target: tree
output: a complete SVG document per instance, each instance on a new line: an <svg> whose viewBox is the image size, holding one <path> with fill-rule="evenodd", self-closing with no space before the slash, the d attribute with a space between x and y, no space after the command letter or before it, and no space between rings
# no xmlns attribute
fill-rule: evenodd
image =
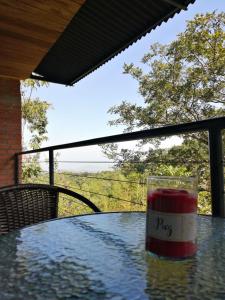
<svg viewBox="0 0 225 300"><path fill-rule="evenodd" d="M139 66L135 66L133 63L124 65L124 73L130 75L138 82L139 88L139 92L144 99L144 107L124 101L120 105L110 108L109 113L117 117L109 122L110 126L117 125L124 125L127 132L136 129L148 129L160 126L194 121L221 116L224 116L225 108L225 13L218 13L214 12L204 14L196 15L194 19L188 22L185 31L177 36L176 40L167 45L155 44L151 46L149 52L143 57L142 62L149 69L148 73ZM147 162L160 160L165 162L169 160L180 160L184 162L188 165L187 170L189 172L196 160L203 161L203 164L197 164L197 169L201 166L205 168L204 162L207 162L208 156L208 138L207 133L195 133L195 134L182 135L183 141L180 146L175 146L170 149L149 148L150 150L144 152L140 150L136 151L124 150L119 151L115 145L103 148L106 154L117 161L117 165L134 160L142 161L144 168L142 172L149 168ZM209 171L205 169L202 179L203 186L208 186L207 176ZM152 142L155 146L159 146L159 140L153 140ZM150 140L140 142L142 145Z"/></svg>
<svg viewBox="0 0 225 300"><path fill-rule="evenodd" d="M33 92L39 87L44 86L48 86L48 83L30 79L21 82L22 109L23 139L23 148L26 150L27 146L32 149L36 149L41 147L42 142L47 140L47 126L48 122L47 117L47 111L51 105L46 101L41 100L38 97L34 98L32 96ZM36 177L40 174L41 170L40 164L38 162L39 158L39 154L34 155L26 157L26 162L23 166L22 179L26 180L34 176ZM31 135L28 145L25 145L24 133L26 129L28 130Z"/></svg>

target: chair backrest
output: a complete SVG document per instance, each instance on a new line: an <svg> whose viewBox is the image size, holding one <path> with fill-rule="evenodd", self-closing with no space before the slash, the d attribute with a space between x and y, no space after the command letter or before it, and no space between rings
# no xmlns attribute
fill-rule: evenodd
<svg viewBox="0 0 225 300"><path fill-rule="evenodd" d="M89 200L83 196L72 191L60 187L40 184L22 184L22 185L6 187L0 189L0 234L9 232L10 231L43 221L55 218L57 218L58 214L58 204L59 192L73 197L83 202L91 208L92 208L94 212L100 212L100 210Z"/></svg>

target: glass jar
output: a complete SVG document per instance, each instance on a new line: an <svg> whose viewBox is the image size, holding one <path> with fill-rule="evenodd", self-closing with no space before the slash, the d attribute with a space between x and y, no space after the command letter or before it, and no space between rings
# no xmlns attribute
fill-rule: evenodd
<svg viewBox="0 0 225 300"><path fill-rule="evenodd" d="M147 210L146 227L146 250L161 256L177 258L183 258L193 256L197 250L197 244L196 240L197 234L197 181L196 177L169 177L153 176L148 178Z"/></svg>

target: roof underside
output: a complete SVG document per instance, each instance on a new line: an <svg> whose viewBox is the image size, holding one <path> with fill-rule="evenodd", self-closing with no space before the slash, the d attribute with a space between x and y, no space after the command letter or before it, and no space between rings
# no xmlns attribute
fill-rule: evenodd
<svg viewBox="0 0 225 300"><path fill-rule="evenodd" d="M78 12L73 18L63 33L48 52L34 71L35 75L30 76L34 78L67 85L71 85L78 81L123 50L138 39L153 29L158 25L172 17L182 9L186 9L189 3L194 3L195 0L106 0L87 0Z"/></svg>
<svg viewBox="0 0 225 300"><path fill-rule="evenodd" d="M20 79L25 79L29 77L31 73L37 66L52 46L60 36L76 13L85 1L86 0L62 0L58 1L52 0L19 0L0 0L0 70L0 77Z"/></svg>

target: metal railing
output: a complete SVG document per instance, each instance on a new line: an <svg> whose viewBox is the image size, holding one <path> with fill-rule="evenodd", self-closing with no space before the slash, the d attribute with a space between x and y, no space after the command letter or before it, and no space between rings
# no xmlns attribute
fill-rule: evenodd
<svg viewBox="0 0 225 300"><path fill-rule="evenodd" d="M209 149L210 179L211 183L212 214L214 216L225 217L224 180L223 146L222 137L222 130L225 129L225 117L221 117L200 121L168 126L146 130L139 131L92 139L76 142L46 147L34 150L25 151L15 154L15 184L19 183L19 155L38 153L48 151L49 155L49 181L50 185L54 185L54 151L59 150L89 146L106 144L153 138L164 137L168 137L173 135L177 135L197 132L206 131L208 132L209 142L208 141Z"/></svg>
<svg viewBox="0 0 225 300"><path fill-rule="evenodd" d="M155 159L151 161L145 160L144 164L149 166L151 169L151 173L145 173L141 172L140 177L129 177L131 171L135 172L137 164L143 164L144 161L129 161L129 169L127 173L121 170L122 166L128 162L123 161L119 163L111 160L107 161L65 160L57 160L55 171L55 185L64 187L72 190L81 192L87 198L97 202L99 207L106 205L108 210L110 205L113 211L123 209L127 210L132 208L131 207L122 207L127 203L135 206L133 208L135 210L139 209L146 210L147 175L161 173L160 169L162 165L175 167L178 170L164 169L165 172L170 171L179 171L179 166L184 166L185 168L181 170L188 176L191 174L197 174L199 182L198 191L199 198L198 207L200 214L205 213L211 214L211 207L209 208L207 199L204 201L203 197L207 198L210 191L206 185L202 176L204 176L202 172L209 163L209 159L199 160L193 160L189 162L182 159L167 159L165 156L164 159ZM63 163L75 164L75 166L85 164L112 164L113 168L112 168L95 172L81 171L76 172L67 170L59 170L59 164ZM43 183L47 184L49 180L49 171L42 169L38 171L38 173L28 178L27 176L23 179L27 183ZM34 163L26 159L22 161L22 167L28 167ZM36 160L37 164L48 164L50 161L46 160ZM111 190L107 189L110 182ZM108 200L102 202L100 199L106 199ZM205 201L205 206L202 205ZM115 205L112 203L116 201ZM140 206L138 209L136 205ZM94 200L93 197L98 199Z"/></svg>

